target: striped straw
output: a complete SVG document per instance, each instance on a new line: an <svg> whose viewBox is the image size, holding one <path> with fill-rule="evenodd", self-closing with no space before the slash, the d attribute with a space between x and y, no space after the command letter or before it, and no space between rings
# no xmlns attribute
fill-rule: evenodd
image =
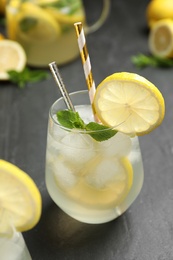
<svg viewBox="0 0 173 260"><path fill-rule="evenodd" d="M87 85L89 92L89 96L92 107L93 113L96 121L98 121L98 120L95 114L95 110L93 104L94 97L96 89L95 88L95 82L94 82L91 68L91 64L89 55L86 43L86 41L82 24L81 22L78 22L74 24L76 31L78 43L80 53L83 66L85 77Z"/></svg>

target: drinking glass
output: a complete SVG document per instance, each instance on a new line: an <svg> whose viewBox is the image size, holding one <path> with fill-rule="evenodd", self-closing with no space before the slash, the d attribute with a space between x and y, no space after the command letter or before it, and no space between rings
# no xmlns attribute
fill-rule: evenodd
<svg viewBox="0 0 173 260"><path fill-rule="evenodd" d="M29 0L9 0L6 7L7 32L8 38L18 42L22 45L26 53L28 66L29 65L36 67L47 67L49 63L53 60L59 65L65 64L71 61L77 57L79 53L74 25L75 22L82 22L85 29L86 34L93 32L99 28L104 22L109 14L110 6L110 0L103 0L103 10L98 20L92 25L88 26L86 22L86 17L83 5L81 0Z"/></svg>
<svg viewBox="0 0 173 260"><path fill-rule="evenodd" d="M0 258L3 260L32 260L26 245L23 237L21 233L14 230L13 235L10 237L0 236Z"/></svg>
<svg viewBox="0 0 173 260"><path fill-rule="evenodd" d="M63 98L59 98L50 108L47 138L46 167L46 186L51 197L58 206L71 217L82 222L89 223L102 223L110 221L116 218L126 211L139 194L142 187L144 174L139 142L137 137L130 137L122 133L118 133L108 140L101 142L94 140L89 133L78 129L69 129L62 126L58 123L56 113L61 110L66 110L66 106ZM86 123L90 122L94 120L87 90L72 93L70 94L71 100L75 108ZM133 168L128 172L131 186L125 184L125 171L121 175L118 171L122 167L121 162L123 161ZM123 195L121 199L119 196L123 189ZM92 134L98 134L98 132L93 131Z"/></svg>

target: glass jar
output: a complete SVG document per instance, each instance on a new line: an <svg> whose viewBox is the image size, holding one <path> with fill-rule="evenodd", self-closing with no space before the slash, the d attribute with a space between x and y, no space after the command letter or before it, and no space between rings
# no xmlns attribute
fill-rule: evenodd
<svg viewBox="0 0 173 260"><path fill-rule="evenodd" d="M86 20L84 8L81 0L9 0L9 1L6 7L7 31L8 38L18 42L22 45L26 53L28 66L29 65L36 67L43 67L48 66L49 62L56 61L57 65L61 65L71 61L78 56L79 52L76 34L74 27L74 22L82 22L83 25L87 33L92 32L99 28L106 18L109 12L110 4L109 0L104 0L103 11L98 21L90 27L86 25Z"/></svg>

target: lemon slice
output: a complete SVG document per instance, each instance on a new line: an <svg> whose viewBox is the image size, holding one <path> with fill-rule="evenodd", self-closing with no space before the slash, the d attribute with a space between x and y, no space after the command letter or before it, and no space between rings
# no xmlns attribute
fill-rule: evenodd
<svg viewBox="0 0 173 260"><path fill-rule="evenodd" d="M127 134L138 135L143 135L148 133L160 125L164 117L165 109L164 100L162 95L160 92L153 84L143 77L133 73L122 72L120 73L116 73L110 76L103 80L97 88L94 100L94 106L96 114L102 123L111 127L113 127L119 131Z"/></svg>
<svg viewBox="0 0 173 260"><path fill-rule="evenodd" d="M100 208L108 208L111 206L117 206L125 199L129 192L132 186L133 180L133 170L132 166L130 162L126 157L119 158L121 159L115 158L101 158L96 163L95 161L87 166L85 168L81 173L82 178L77 182L75 186L66 190L67 195L75 200L82 205L91 206L95 208L99 207ZM92 167L92 172L89 171ZM104 173L107 172L107 174Z"/></svg>
<svg viewBox="0 0 173 260"><path fill-rule="evenodd" d="M64 13L64 14L59 11L52 8L47 8L47 10L58 22L68 24L73 24L78 21L81 21L83 24L85 20L84 13L81 9L79 12L72 15L69 15Z"/></svg>
<svg viewBox="0 0 173 260"><path fill-rule="evenodd" d="M74 23L79 21L83 23L85 20L85 15L84 10L82 5L81 0L77 0L70 3L65 7L60 8L56 8L49 6L45 6L45 10L51 14L58 22L66 24L70 24L73 25Z"/></svg>
<svg viewBox="0 0 173 260"><path fill-rule="evenodd" d="M149 48L152 54L159 57L173 57L173 20L169 19L164 19L155 23L152 27L149 34Z"/></svg>
<svg viewBox="0 0 173 260"><path fill-rule="evenodd" d="M55 0L34 0L34 1L36 4L45 6L46 5L55 4L59 1Z"/></svg>
<svg viewBox="0 0 173 260"><path fill-rule="evenodd" d="M20 13L17 15L18 33L23 40L34 42L41 42L45 43L54 41L60 34L60 27L56 20L47 12L43 9L31 3L27 2L26 2L21 5Z"/></svg>
<svg viewBox="0 0 173 260"><path fill-rule="evenodd" d="M17 18L17 13L19 12L21 4L19 0L10 0L10 3L6 5L6 22L7 35L9 39L16 41L16 35L17 21L16 16Z"/></svg>
<svg viewBox="0 0 173 260"><path fill-rule="evenodd" d="M8 234L10 231L10 226L14 227L18 231L25 231L30 229L36 225L40 218L41 212L41 198L40 193L33 180L24 172L14 165L4 160L0 160L0 221L0 234Z"/></svg>
<svg viewBox="0 0 173 260"><path fill-rule="evenodd" d="M8 80L9 78L9 76L7 72L9 70L14 70L19 71L19 72L23 70L26 64L26 55L24 50L22 46L18 43L14 41L10 40L1 40L0 43L0 80Z"/></svg>

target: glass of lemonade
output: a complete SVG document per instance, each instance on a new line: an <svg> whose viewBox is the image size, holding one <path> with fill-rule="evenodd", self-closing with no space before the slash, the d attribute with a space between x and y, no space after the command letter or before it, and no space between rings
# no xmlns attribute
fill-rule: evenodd
<svg viewBox="0 0 173 260"><path fill-rule="evenodd" d="M95 140L90 136L95 132L89 133L83 130L73 129L69 129L60 125L57 119L56 113L61 110L67 110L63 98L59 98L52 106L50 110L49 117L47 145L46 160L46 183L49 194L54 201L62 210L75 219L87 223L102 223L110 221L116 218L126 211L139 194L143 184L144 175L141 155L138 138L127 135L119 132L108 140L100 142ZM94 120L89 98L88 90L70 93L71 100L76 110L85 122L90 122Z"/></svg>
<svg viewBox="0 0 173 260"><path fill-rule="evenodd" d="M84 8L81 0L9 0L6 8L7 28L7 34L9 38L20 43L26 52L28 65L39 67L47 67L52 60L55 60L58 65L61 65L71 61L79 55L79 51L76 39L76 34L74 28L74 22L82 22L87 32L92 32L100 27L108 16L110 5L110 0L103 0L104 4L102 13L97 22L91 26L87 26Z"/></svg>
<svg viewBox="0 0 173 260"><path fill-rule="evenodd" d="M12 237L6 237L0 236L0 253L1 259L6 260L31 260L31 257L26 245L26 244L21 233L16 231L14 231Z"/></svg>

